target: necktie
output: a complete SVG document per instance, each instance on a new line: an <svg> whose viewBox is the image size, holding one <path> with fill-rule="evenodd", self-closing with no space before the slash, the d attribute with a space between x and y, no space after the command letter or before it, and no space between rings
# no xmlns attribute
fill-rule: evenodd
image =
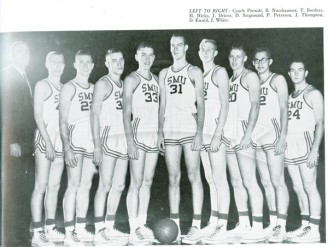
<svg viewBox="0 0 328 247"><path fill-rule="evenodd" d="M31 97L33 97L31 87L28 79L25 72L24 74L23 72L23 77L25 80L29 88L30 93Z"/></svg>

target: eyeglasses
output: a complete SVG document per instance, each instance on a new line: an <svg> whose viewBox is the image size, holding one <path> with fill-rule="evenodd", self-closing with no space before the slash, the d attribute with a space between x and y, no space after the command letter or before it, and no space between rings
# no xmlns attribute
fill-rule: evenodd
<svg viewBox="0 0 328 247"><path fill-rule="evenodd" d="M263 59L258 60L260 59L255 59L252 61L256 64L260 64L258 63L262 64L268 61L270 59L268 58L261 58Z"/></svg>

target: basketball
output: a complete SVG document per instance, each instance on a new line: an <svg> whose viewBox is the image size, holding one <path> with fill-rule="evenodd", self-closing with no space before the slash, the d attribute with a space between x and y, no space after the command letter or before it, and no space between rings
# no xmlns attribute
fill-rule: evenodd
<svg viewBox="0 0 328 247"><path fill-rule="evenodd" d="M156 238L160 243L165 244L170 244L174 241L175 241L178 235L178 227L176 223L172 220L168 218L166 218L157 222L154 227L154 234Z"/></svg>

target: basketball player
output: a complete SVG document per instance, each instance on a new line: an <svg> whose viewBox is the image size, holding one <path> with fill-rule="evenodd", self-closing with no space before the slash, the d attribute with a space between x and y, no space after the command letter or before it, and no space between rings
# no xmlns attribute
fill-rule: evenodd
<svg viewBox="0 0 328 247"><path fill-rule="evenodd" d="M157 76L153 75L150 70L155 58L154 49L150 43L142 42L137 48L135 58L138 63L138 69L130 74L125 79L124 84L123 99L124 103L123 110L123 115L128 151L130 159L130 185L127 197L127 207L129 216L130 232L129 243L137 245L140 244L146 244L150 241L154 240L154 236L152 230L146 226L147 216L152 184L158 157L158 150L157 145L158 133L159 86ZM131 123L131 112L133 117Z"/></svg>
<svg viewBox="0 0 328 247"><path fill-rule="evenodd" d="M263 227L262 223L263 217L263 198L261 190L256 179L256 167L255 150L256 146L252 139L252 135L257 120L260 107L260 82L257 74L245 68L245 64L247 57L245 50L243 46L234 46L230 49L229 56L229 62L234 74L230 79L229 86L229 111L225 131L225 135L228 139L229 145L227 158L229 171L233 188L239 216L239 223L235 229L229 231L229 236L242 237L241 243L252 243L264 240ZM248 196L251 205L253 222L252 228L250 227L247 204Z"/></svg>
<svg viewBox="0 0 328 247"><path fill-rule="evenodd" d="M34 93L34 114L37 127L35 138L35 184L31 199L31 203L32 225L34 233L32 240L32 246L49 246L50 241L64 241L64 235L55 228L55 219L56 213L58 192L64 166L63 157L63 150L59 130L59 96L62 85L60 81L65 66L63 53L52 51L47 54L45 65L48 71L48 77L38 82L36 85ZM43 206L43 200L45 208L45 233L43 230L42 216ZM46 198L43 199L44 193Z"/></svg>
<svg viewBox="0 0 328 247"><path fill-rule="evenodd" d="M286 80L283 76L270 71L270 66L273 62L269 48L257 48L254 53L253 64L260 78L261 85L260 106L260 111L255 132L257 136L256 138L257 148L256 157L257 155L257 166L263 186L264 187L270 213L270 225L265 230L269 237L269 242L283 242L286 238L286 225L287 213L289 202L289 196L284 177L284 160L286 144L286 140L288 117L288 89Z"/></svg>
<svg viewBox="0 0 328 247"><path fill-rule="evenodd" d="M114 226L115 216L120 200L121 195L124 189L127 170L128 160L126 142L124 136L122 106L123 83L121 78L124 68L124 59L121 51L115 48L107 50L105 64L108 69L108 74L100 78L94 87L93 100L91 111L91 124L94 146L95 147L93 161L95 165L99 166L99 182L94 204L95 214L95 231L94 244L111 244L116 238L127 238L129 236L117 230ZM104 225L104 214L106 201L107 199L107 208L105 221Z"/></svg>
<svg viewBox="0 0 328 247"><path fill-rule="evenodd" d="M190 244L195 244L200 240L199 236L201 221L201 215L203 200L203 187L200 175L200 150L202 146L204 115L204 87L202 71L199 68L188 63L186 59L186 53L188 49L188 45L184 36L179 34L175 34L171 37L170 44L170 49L173 59L173 65L162 70L159 75L160 95L159 128L158 145L160 152L165 152L165 158L169 176L169 192L170 218L176 222L179 227L180 182L181 173L180 164L181 155L183 149L185 158L188 176L191 185L194 215L193 216L192 226L187 236L183 239L183 243ZM197 109L195 104L197 101Z"/></svg>
<svg viewBox="0 0 328 247"><path fill-rule="evenodd" d="M65 162L67 166L68 183L63 202L65 230L66 231L64 243L66 246L77 245L83 245L82 241L93 241L93 234L85 229L86 219L89 201L89 191L92 184L92 179L96 169L92 163L93 151L93 144L90 123L90 109L93 93L93 86L88 80L94 66L91 54L86 51L81 50L76 53L75 58L74 66L77 72L76 77L64 85L61 91L60 97L59 110L60 132L64 148ZM74 220L76 210L76 222L74 230Z"/></svg>
<svg viewBox="0 0 328 247"><path fill-rule="evenodd" d="M288 73L295 87L295 91L289 96L288 107L288 112L289 120L287 136L286 163L288 166L288 171L292 179L294 189L297 195L302 216L309 216L309 222L302 217L302 226L295 231L287 233L288 238L291 242L300 243L320 242L319 226L321 215L321 199L316 185L317 171L317 166L319 162L319 148L324 130L324 101L321 92L308 83L306 79L308 72L306 65L302 59L294 59L290 65L290 69Z"/></svg>
<svg viewBox="0 0 328 247"><path fill-rule="evenodd" d="M199 49L199 56L202 61L204 70L204 88L205 110L205 117L203 135L204 150L200 153L205 173L206 179L209 185L210 190L211 208L211 215L208 226L201 230L202 243L217 243L225 234L213 234L218 226L222 232L226 230L230 203L230 191L226 174L226 147L223 141L223 128L228 115L229 105L229 78L225 68L215 64L214 60L218 53L216 41L209 39L203 39L200 44Z"/></svg>

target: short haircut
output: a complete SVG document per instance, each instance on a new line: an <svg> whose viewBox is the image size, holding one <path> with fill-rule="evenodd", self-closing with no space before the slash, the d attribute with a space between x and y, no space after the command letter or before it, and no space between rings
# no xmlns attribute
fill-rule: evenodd
<svg viewBox="0 0 328 247"><path fill-rule="evenodd" d="M79 52L78 50L75 56L75 61L77 57L80 56L90 56L90 57L93 62L93 59L91 53L88 51L83 50L79 50Z"/></svg>
<svg viewBox="0 0 328 247"><path fill-rule="evenodd" d="M253 55L253 59L254 59L256 54L261 52L265 52L267 57L270 59L272 59L272 54L269 48L265 47L258 47L260 48L256 48Z"/></svg>
<svg viewBox="0 0 328 247"><path fill-rule="evenodd" d="M111 54L116 53L122 53L123 54L122 50L121 50L117 48L112 48L108 49L105 55L105 57L106 57Z"/></svg>
<svg viewBox="0 0 328 247"><path fill-rule="evenodd" d="M291 60L289 64L289 70L291 67L292 63L302 63L304 65L304 69L306 72L307 68L307 65L303 58L295 58Z"/></svg>
<svg viewBox="0 0 328 247"><path fill-rule="evenodd" d="M206 38L202 40L200 44L203 43L211 43L213 46L215 51L216 49L217 51L217 42L215 40L211 39L206 39Z"/></svg>
<svg viewBox="0 0 328 247"><path fill-rule="evenodd" d="M141 42L137 47L136 51L138 51L143 48L149 48L153 49L154 53L155 51L155 50L153 46L150 42Z"/></svg>
<svg viewBox="0 0 328 247"><path fill-rule="evenodd" d="M229 55L230 54L232 50L237 49L238 50L242 50L244 52L245 56L247 56L247 52L245 48L242 44L238 44L231 46L231 47L229 51Z"/></svg>
<svg viewBox="0 0 328 247"><path fill-rule="evenodd" d="M185 36L181 33L174 33L171 37L171 38L175 37L179 37L183 38L184 41L184 45L188 45L188 42Z"/></svg>
<svg viewBox="0 0 328 247"><path fill-rule="evenodd" d="M22 41L15 41L15 42L11 44L10 49L10 56L11 60L13 57L13 53L15 49L18 45L24 45L28 46L26 42Z"/></svg>
<svg viewBox="0 0 328 247"><path fill-rule="evenodd" d="M51 51L47 54L46 59L46 64L48 60L49 62L50 57L53 55L60 55L64 57L63 53L59 51Z"/></svg>

